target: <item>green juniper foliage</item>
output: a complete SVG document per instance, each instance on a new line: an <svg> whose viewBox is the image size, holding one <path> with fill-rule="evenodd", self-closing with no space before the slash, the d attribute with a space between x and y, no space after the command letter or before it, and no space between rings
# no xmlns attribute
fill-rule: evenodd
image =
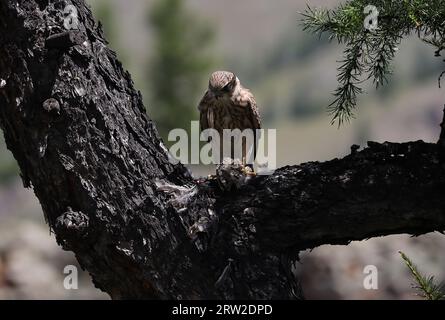
<svg viewBox="0 0 445 320"><path fill-rule="evenodd" d="M402 258L405 262L411 273L416 283L414 288L418 290L420 296L428 300L441 300L445 299L445 284L437 284L435 281L433 276L426 276L419 272L417 268L407 256L403 252L399 251Z"/></svg>
<svg viewBox="0 0 445 320"><path fill-rule="evenodd" d="M346 45L343 59L338 69L338 79L339 85L334 94L334 100L328 108L333 117L332 123L338 122L339 125L353 117L358 95L363 92L359 84L371 78L377 88L387 82L387 77L391 72L390 63L393 59L402 38L414 33L421 39L435 48L435 55L440 57L441 51L445 49L445 0L350 0L333 10L309 7L302 13L304 29L320 35L327 33L330 40L335 40ZM378 9L377 24L377 29L371 30L364 27L365 19L369 16L369 12L363 12L368 5L373 5ZM439 87L440 83L441 74L439 78Z"/></svg>

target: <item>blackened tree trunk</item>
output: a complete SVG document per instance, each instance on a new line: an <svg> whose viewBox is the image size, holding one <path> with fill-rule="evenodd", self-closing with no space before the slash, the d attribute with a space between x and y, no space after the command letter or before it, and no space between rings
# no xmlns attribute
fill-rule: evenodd
<svg viewBox="0 0 445 320"><path fill-rule="evenodd" d="M440 146L419 141L405 144L371 143L365 150L325 163L316 162L279 169L272 175L252 178L234 191L222 191L215 181L195 182L183 165L172 165L152 121L147 117L140 94L135 90L129 74L124 71L115 54L108 48L101 31L83 0L61 1L33 0L1 0L0 5L0 121L8 147L19 163L25 187L32 187L41 203L45 216L59 243L66 249L74 252L81 265L89 271L96 286L116 298L191 299L252 299L301 298L301 292L292 272L292 265L301 250L324 244L346 244L351 241L398 233L420 234L445 229L445 167ZM71 3L78 9L79 29L68 31L64 28L64 7Z"/></svg>

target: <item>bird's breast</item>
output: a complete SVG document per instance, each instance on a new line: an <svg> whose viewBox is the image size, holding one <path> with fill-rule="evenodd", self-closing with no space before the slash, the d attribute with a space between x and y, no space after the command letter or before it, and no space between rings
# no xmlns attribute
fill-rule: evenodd
<svg viewBox="0 0 445 320"><path fill-rule="evenodd" d="M207 114L207 118L209 127L213 128L221 132L225 129L238 129L243 130L247 128L252 128L252 123L250 123L248 115L245 113L249 111L244 107L237 104L230 99L220 98L222 99L215 99L211 105L208 109Z"/></svg>

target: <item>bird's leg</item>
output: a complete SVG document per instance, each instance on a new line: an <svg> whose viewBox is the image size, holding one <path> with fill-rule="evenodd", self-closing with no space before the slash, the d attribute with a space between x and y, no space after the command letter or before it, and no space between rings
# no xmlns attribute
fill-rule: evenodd
<svg viewBox="0 0 445 320"><path fill-rule="evenodd" d="M247 164L247 156L249 153L247 146L246 140L244 138L242 141L242 172L247 176L256 176L256 174L253 169L253 163L252 166L251 166Z"/></svg>

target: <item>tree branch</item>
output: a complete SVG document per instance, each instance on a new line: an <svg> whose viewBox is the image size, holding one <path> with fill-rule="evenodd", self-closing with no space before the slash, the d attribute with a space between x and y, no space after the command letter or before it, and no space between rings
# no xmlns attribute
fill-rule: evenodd
<svg viewBox="0 0 445 320"><path fill-rule="evenodd" d="M440 137L438 143L439 146L445 149L445 108L444 106L443 115L443 119L441 125L441 130Z"/></svg>
<svg viewBox="0 0 445 320"><path fill-rule="evenodd" d="M206 299L284 299L301 297L300 287L291 270L298 251L327 243L341 244L370 237L398 233L418 234L445 229L444 166L436 145L417 142L402 144L370 144L369 148L338 160L282 168L270 176L253 178L235 191L223 192L213 180L196 183L182 165L172 165L152 122L146 115L141 96L134 88L130 77L109 48L84 1L5 0L0 3L0 107L0 123L6 142L19 164L25 186L32 186L41 203L46 218L58 241L65 249L74 251L81 265L89 271L96 286L115 298ZM79 30L67 33L63 26L63 8L72 2L78 10Z"/></svg>
<svg viewBox="0 0 445 320"><path fill-rule="evenodd" d="M372 237L403 233L418 235L429 232L445 230L445 199L442 195L445 189L445 168L436 145L420 141L401 144L391 143L380 144L369 142L369 147L360 152L338 159L323 163L314 162L280 169L272 176L260 177L245 186L229 201L222 201L221 210L237 214L240 219L246 209L255 217L252 219L257 231L255 240L272 251L279 252L288 249L293 251L312 248L324 244L347 244L351 241L368 239Z"/></svg>

